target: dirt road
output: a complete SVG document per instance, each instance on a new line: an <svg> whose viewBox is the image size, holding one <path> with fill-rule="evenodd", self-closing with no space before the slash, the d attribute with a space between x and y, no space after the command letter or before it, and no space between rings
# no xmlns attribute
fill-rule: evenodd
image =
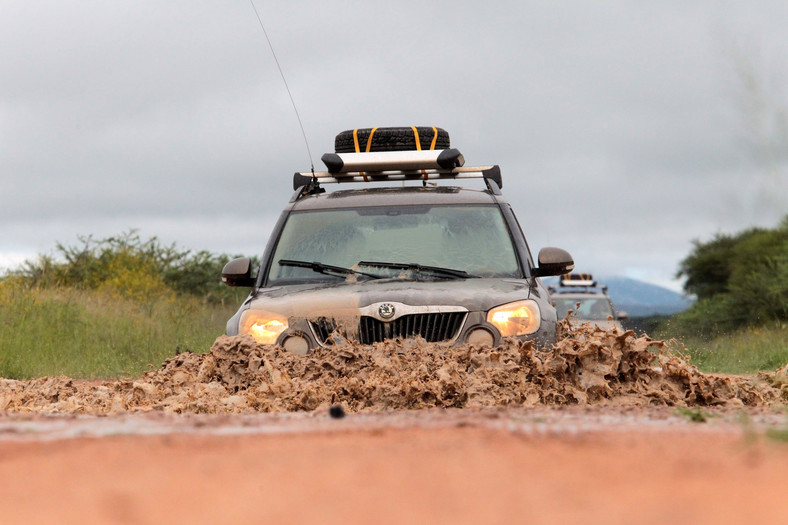
<svg viewBox="0 0 788 525"><path fill-rule="evenodd" d="M676 409L603 407L521 408L400 411L331 418L325 410L307 414L209 416L146 414L100 417L4 417L0 426L0 523L131 524L164 523L649 523L784 523L788 518L784 497L788 485L788 443L765 437L766 428L785 429L785 415L776 410L721 410L680 414ZM691 422L693 413L706 422Z"/></svg>
<svg viewBox="0 0 788 525"><path fill-rule="evenodd" d="M220 337L208 354L179 354L140 378L89 381L58 377L24 380L0 379L0 523L104 524L215 523L443 523L726 524L788 523L788 476L785 401L788 397L788 367L751 377L705 375L660 342L626 332L584 330L564 338L549 351L537 350L530 342L510 341L498 348L458 348L415 342L321 348L304 357L245 338Z"/></svg>

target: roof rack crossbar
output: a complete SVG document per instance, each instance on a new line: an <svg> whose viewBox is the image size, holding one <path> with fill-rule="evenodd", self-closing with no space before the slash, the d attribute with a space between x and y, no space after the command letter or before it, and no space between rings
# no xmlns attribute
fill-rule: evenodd
<svg viewBox="0 0 788 525"><path fill-rule="evenodd" d="M491 174L497 175L500 181L500 173L497 166L485 166L483 167L464 167L447 170L426 169L422 170L404 170L377 172L350 172L344 173L340 176L327 172L315 172L313 176L311 172L294 173L294 189L298 189L314 177L319 183L379 182L417 180L491 178Z"/></svg>
<svg viewBox="0 0 788 525"><path fill-rule="evenodd" d="M561 280L560 285L564 287L597 287L597 281L589 281L573 280L571 281L567 280L562 282Z"/></svg>
<svg viewBox="0 0 788 525"><path fill-rule="evenodd" d="M463 156L459 150L451 148L443 150L391 151L381 152L351 153L326 153L321 158L330 173L338 175L346 173L351 173L372 171L379 172L394 170L415 170L428 169L449 170L463 166L465 161Z"/></svg>

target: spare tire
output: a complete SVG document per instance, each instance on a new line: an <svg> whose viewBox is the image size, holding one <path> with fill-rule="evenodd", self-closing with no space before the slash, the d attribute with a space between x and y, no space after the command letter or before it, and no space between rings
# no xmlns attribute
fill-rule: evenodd
<svg viewBox="0 0 788 525"><path fill-rule="evenodd" d="M450 140L448 132L441 128L421 126L415 127L395 127L365 128L344 131L338 134L335 139L335 153L341 153L395 151L416 150L441 150L450 148ZM370 133L373 138L369 142ZM419 144L415 141L417 136Z"/></svg>

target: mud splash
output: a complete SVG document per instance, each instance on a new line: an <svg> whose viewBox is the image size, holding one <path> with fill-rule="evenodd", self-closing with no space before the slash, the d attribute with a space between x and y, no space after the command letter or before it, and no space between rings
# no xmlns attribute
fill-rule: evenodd
<svg viewBox="0 0 788 525"><path fill-rule="evenodd" d="M277 347L257 344L249 337L219 337L208 354L183 353L165 361L161 367L135 380L89 382L60 377L21 381L0 379L0 411L17 412L104 414L157 410L176 413L221 413L309 411L338 404L351 412L442 407L472 407L514 405L605 404L643 406L750 406L780 404L788 395L785 369L757 377L723 376L702 373L662 342L632 333L586 327L575 328L550 351L538 351L531 343L512 340L497 348L467 346L452 348L418 341L388 342L367 346L348 344L316 351L302 358Z"/></svg>

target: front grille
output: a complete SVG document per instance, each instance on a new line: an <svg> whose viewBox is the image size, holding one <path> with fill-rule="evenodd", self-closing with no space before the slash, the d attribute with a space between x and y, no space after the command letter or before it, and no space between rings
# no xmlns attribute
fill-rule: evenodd
<svg viewBox="0 0 788 525"><path fill-rule="evenodd" d="M384 322L369 316L362 316L359 321L358 332L358 341L363 344L369 344L397 338L404 339L420 336L428 342L437 342L453 340L458 334L468 312L449 312L447 313L429 313L405 315L389 322ZM321 318L310 322L316 337L321 345L332 344L329 337L337 328L337 324L333 319Z"/></svg>

